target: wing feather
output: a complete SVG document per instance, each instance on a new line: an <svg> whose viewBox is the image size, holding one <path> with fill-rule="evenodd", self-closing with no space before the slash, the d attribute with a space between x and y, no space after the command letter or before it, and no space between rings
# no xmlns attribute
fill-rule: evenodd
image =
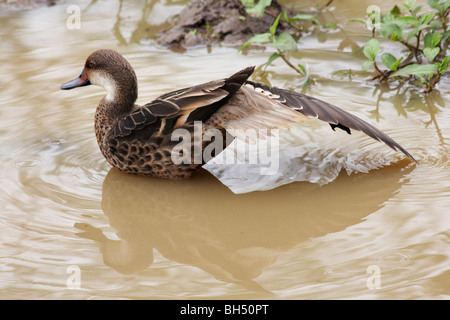
<svg viewBox="0 0 450 320"><path fill-rule="evenodd" d="M412 160L417 162L412 155L386 134L367 122L350 113L324 101L317 99L313 97L288 90L275 87L269 87L263 84L247 81L240 91L241 94L235 96L246 96L247 105L243 106L242 101L233 106L228 105L223 110L234 114L234 119L227 125L230 127L252 127L263 124L267 128L278 125L281 123L287 126L292 122L296 122L300 119L299 115L309 118L315 118L329 123L332 129L339 128L350 134L352 129L363 132L375 140L383 142L395 151L399 150ZM247 116L246 118L239 110L233 111L236 107L240 108ZM297 116L292 114L292 110Z"/></svg>

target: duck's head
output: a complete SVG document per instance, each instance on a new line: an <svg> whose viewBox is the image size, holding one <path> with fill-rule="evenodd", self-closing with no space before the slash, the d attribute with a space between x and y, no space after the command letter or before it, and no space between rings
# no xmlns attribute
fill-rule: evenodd
<svg viewBox="0 0 450 320"><path fill-rule="evenodd" d="M107 49L102 49L94 52L87 58L82 72L79 77L61 85L60 89L67 90L92 84L103 87L107 92L106 99L109 101L122 100L126 98L126 100L132 99L134 103L137 97L137 80L134 70L126 59L116 51Z"/></svg>

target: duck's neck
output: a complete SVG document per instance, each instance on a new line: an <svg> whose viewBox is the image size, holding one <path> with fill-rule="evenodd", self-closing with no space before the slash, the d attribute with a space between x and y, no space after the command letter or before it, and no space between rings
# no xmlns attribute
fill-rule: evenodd
<svg viewBox="0 0 450 320"><path fill-rule="evenodd" d="M137 98L137 85L136 81L131 80L124 83L112 82L104 86L107 92L107 94L102 100L99 105L98 112L102 112L109 120L113 122L120 119L127 114L134 108L134 104Z"/></svg>
<svg viewBox="0 0 450 320"><path fill-rule="evenodd" d="M95 119L95 129L97 140L101 150L105 154L103 143L105 136L114 125L121 119L131 112L134 107L134 103L137 98L137 84L132 82L125 82L120 85L111 82L111 85L102 85L107 90L107 94L100 102L96 110Z"/></svg>

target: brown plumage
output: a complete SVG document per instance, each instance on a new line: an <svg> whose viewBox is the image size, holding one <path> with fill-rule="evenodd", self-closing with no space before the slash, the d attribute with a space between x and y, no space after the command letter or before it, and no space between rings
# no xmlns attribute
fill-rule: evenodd
<svg viewBox="0 0 450 320"><path fill-rule="evenodd" d="M100 150L110 164L123 172L175 179L188 178L203 163L194 158L195 150L203 150L210 142L195 138L194 122L198 121L202 123L202 134L209 129L217 129L221 131L225 140L225 131L237 132L241 129L270 129L288 126L307 118L316 118L328 122L333 130L340 128L350 133L350 129L360 130L376 140L384 142L394 150L400 150L413 161L416 161L410 154L391 138L373 126L353 115L328 103L306 95L253 82L248 80L254 70L254 66L244 69L227 78L182 89L165 94L142 106L134 105L137 98L137 81L133 68L120 54L112 50L97 50L88 57L80 77L62 85L60 89L69 89L91 84L101 85L108 93L100 102L97 108L95 118L95 131ZM177 128L191 133L191 160L177 165L172 159L173 148L180 142L171 140L172 135Z"/></svg>

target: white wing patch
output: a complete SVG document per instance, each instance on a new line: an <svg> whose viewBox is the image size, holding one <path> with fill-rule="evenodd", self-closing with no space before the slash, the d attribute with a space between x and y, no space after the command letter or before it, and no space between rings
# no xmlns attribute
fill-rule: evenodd
<svg viewBox="0 0 450 320"><path fill-rule="evenodd" d="M261 132L281 128L286 128L307 118L304 115L284 105L276 100L280 96L272 94L270 91L263 90L262 88L254 87L250 84L244 84L241 89L232 96L228 102L213 115L213 121L218 122L233 135L237 138L242 139L249 139L244 133L253 131L258 132L259 138ZM270 131L266 134L270 135Z"/></svg>

